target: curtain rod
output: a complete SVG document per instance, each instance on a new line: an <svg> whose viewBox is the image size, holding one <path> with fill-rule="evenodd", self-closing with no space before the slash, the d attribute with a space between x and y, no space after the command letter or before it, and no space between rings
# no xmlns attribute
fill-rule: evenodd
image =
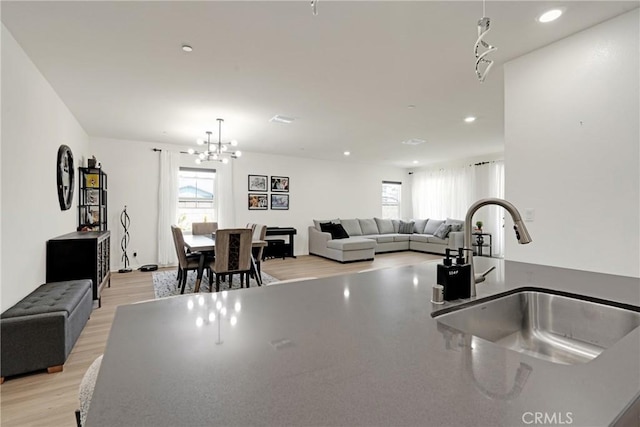
<svg viewBox="0 0 640 427"><path fill-rule="evenodd" d="M157 152L161 152L164 150L156 148L152 148L152 151ZM190 153L182 151L179 151L180 154L190 154Z"/></svg>

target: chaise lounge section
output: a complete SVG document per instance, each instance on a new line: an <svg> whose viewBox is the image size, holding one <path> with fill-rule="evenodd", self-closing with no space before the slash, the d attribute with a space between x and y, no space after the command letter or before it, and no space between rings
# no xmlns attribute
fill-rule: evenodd
<svg viewBox="0 0 640 427"><path fill-rule="evenodd" d="M403 251L408 250L439 254L445 254L446 248L455 249L463 246L464 234L463 230L464 222L460 220L450 219L443 220L431 219L419 219L407 221L376 218L362 219L336 219L329 220L313 220L314 226L309 226L309 253L315 255L341 262L348 262L374 259L376 253Z"/></svg>

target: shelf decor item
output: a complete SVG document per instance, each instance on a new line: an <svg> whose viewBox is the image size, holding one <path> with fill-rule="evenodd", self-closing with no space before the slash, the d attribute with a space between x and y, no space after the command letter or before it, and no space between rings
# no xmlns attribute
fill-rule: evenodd
<svg viewBox="0 0 640 427"><path fill-rule="evenodd" d="M57 157L57 185L58 197L61 210L67 210L71 207L74 189L74 164L73 155L70 148L66 145L61 145L58 150Z"/></svg>
<svg viewBox="0 0 640 427"><path fill-rule="evenodd" d="M477 229L479 233L482 233L483 222L481 221L477 221L476 224Z"/></svg>

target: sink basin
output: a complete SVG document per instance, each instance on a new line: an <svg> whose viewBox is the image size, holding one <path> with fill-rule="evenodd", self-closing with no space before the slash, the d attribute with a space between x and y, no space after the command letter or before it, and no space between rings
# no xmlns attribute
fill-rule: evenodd
<svg viewBox="0 0 640 427"><path fill-rule="evenodd" d="M558 364L573 364L586 363L594 359L640 325L640 308L634 306L571 294L541 289L531 290L524 289L480 300L432 313L438 321L461 332L470 334L509 349Z"/></svg>

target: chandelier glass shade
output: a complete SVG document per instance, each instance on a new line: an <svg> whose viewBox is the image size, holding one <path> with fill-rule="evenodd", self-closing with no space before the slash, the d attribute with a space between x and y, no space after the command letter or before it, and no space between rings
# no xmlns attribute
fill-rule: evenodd
<svg viewBox="0 0 640 427"><path fill-rule="evenodd" d="M211 139L212 132L207 130L206 134L207 136L206 140L200 139L197 140L197 144L206 146L206 149L202 151L191 149L188 150L188 154L197 155L195 162L199 164L206 161L215 161L227 164L230 159L235 159L241 156L242 153L239 150L231 151L230 147L236 147L238 143L234 140L224 143L221 140L221 127L224 120L220 118L217 119L219 128L218 137L218 142L212 142Z"/></svg>

